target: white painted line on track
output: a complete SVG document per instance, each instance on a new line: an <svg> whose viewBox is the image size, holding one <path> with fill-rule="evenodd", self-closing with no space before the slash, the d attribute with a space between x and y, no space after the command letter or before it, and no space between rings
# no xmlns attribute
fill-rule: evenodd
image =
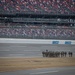
<svg viewBox="0 0 75 75"><path fill-rule="evenodd" d="M41 51L39 50L23 50L26 51Z"/></svg>
<svg viewBox="0 0 75 75"><path fill-rule="evenodd" d="M36 75L41 74L52 73L59 72L57 71L49 71L45 72L41 72L35 73L31 73L31 75L35 75L38 74Z"/></svg>
<svg viewBox="0 0 75 75"><path fill-rule="evenodd" d="M0 50L1 51L11 51L9 50Z"/></svg>
<svg viewBox="0 0 75 75"><path fill-rule="evenodd" d="M9 56L14 56L12 57L19 56L17 57L21 56L24 56L24 54L9 54Z"/></svg>

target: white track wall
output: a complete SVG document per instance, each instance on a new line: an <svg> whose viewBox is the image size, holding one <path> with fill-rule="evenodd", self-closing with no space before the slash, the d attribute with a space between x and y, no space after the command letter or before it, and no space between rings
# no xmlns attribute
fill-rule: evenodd
<svg viewBox="0 0 75 75"><path fill-rule="evenodd" d="M31 44L73 44L71 45L75 44L75 40L52 40L40 39L19 39L7 38L0 38L0 43L18 43Z"/></svg>

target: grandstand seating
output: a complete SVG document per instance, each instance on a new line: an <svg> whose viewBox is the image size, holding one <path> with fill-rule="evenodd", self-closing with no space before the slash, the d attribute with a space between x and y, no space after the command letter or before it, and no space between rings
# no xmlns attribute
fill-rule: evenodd
<svg viewBox="0 0 75 75"><path fill-rule="evenodd" d="M2 23L4 24L0 24L0 37L4 37L17 38L24 38L39 39L71 39L69 40L73 39L71 40L75 39L75 27L61 26L53 26L49 25L51 26L45 25L33 25L21 24L17 23L19 24L13 23Z"/></svg>
<svg viewBox="0 0 75 75"><path fill-rule="evenodd" d="M37 13L44 13L59 14L75 14L75 1L71 0L0 0L0 13L14 13L19 12L23 13L24 11L24 13L28 12Z"/></svg>

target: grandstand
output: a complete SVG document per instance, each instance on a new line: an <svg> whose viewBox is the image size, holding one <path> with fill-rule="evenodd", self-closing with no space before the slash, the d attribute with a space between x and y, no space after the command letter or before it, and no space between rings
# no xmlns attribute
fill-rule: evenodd
<svg viewBox="0 0 75 75"><path fill-rule="evenodd" d="M0 13L5 14L9 14L13 13L11 14L18 13L31 13L29 14L34 13L38 14L36 13L43 14L41 13L54 14L75 14L75 1L73 0L0 0L0 10L1 12Z"/></svg>
<svg viewBox="0 0 75 75"><path fill-rule="evenodd" d="M73 0L0 0L0 38L17 38L34 39L52 39L69 40L75 40L75 1Z"/></svg>

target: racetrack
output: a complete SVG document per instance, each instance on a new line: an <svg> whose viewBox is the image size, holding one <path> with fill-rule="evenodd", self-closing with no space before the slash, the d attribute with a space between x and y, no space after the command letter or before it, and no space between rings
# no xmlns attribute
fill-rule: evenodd
<svg viewBox="0 0 75 75"><path fill-rule="evenodd" d="M63 51L67 51L66 52L72 51L74 56L75 54L75 45L58 45L44 44L21 44L23 43L18 44L12 43L14 44L8 43L9 44L5 43L0 43L0 57L42 57L42 51L45 51L47 49L50 51L61 51L59 52Z"/></svg>
<svg viewBox="0 0 75 75"><path fill-rule="evenodd" d="M21 44L17 43L16 44L14 43L0 43L0 75L51 75L49 74L54 75L75 75L75 67L63 67L66 66L75 66L75 45L59 45L43 44L27 44L19 43ZM65 51L67 52L72 51L73 53L73 58L69 58L67 54L67 58L43 58L42 55L42 51L45 51L47 49L50 51ZM47 68L48 67L55 67L55 68ZM32 70L26 70L28 69L34 69ZM43 68L41 69L36 69L38 68ZM56 68L57 67L59 67L61 68ZM17 59L17 60L14 59L18 58ZM9 72L10 70L12 72ZM6 72L7 70L8 72ZM38 66L35 66L36 65Z"/></svg>

